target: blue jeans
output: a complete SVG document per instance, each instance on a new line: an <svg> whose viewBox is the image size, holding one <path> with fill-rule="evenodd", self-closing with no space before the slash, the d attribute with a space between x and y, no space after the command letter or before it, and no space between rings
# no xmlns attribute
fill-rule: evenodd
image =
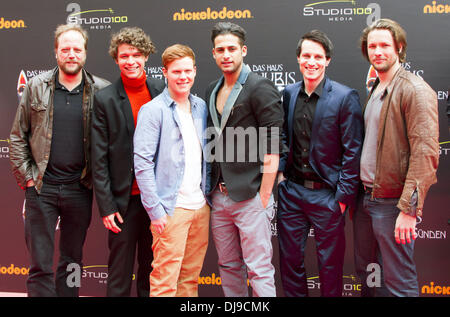
<svg viewBox="0 0 450 317"><path fill-rule="evenodd" d="M82 269L82 252L88 228L90 224L92 211L92 192L79 183L59 185L44 184L39 195L33 186L26 189L25 222L25 237L30 256L30 268L27 283L28 297L52 297L56 296L69 297L76 297L79 293L79 287L68 287L67 282L67 276L74 271L67 272L67 266L71 263L77 263ZM60 217L60 239L59 243L60 255L55 278L53 271L54 241L58 217Z"/></svg>
<svg viewBox="0 0 450 317"><path fill-rule="evenodd" d="M414 242L408 243L404 245L396 243L394 235L395 223L400 211L396 206L398 202L398 198L377 198L371 199L370 194L366 194L359 200L358 207L353 217L354 233L355 263L356 271L361 280L362 285L361 296L419 296L417 275L415 265L413 258ZM367 269L368 265L372 263L379 264L381 269L381 283L379 287L371 287L367 284L367 280L372 271Z"/></svg>

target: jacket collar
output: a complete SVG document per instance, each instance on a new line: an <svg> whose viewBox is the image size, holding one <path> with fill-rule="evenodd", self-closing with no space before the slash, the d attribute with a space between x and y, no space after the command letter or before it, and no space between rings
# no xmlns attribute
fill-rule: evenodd
<svg viewBox="0 0 450 317"><path fill-rule="evenodd" d="M392 91L393 87L395 84L397 80L406 70L401 66L399 68L394 75L390 82L387 86L384 93L383 92L383 96L385 96ZM367 97L366 101L362 110L363 110L363 114L364 114L367 104L369 100L379 83L380 82L379 77L377 77Z"/></svg>
<svg viewBox="0 0 450 317"><path fill-rule="evenodd" d="M55 83L56 76L58 73L58 68L57 66L48 72L46 74L43 80L45 82L50 84L51 82ZM92 75L87 71L83 68L82 70L83 74L83 78L85 82L85 84L92 85L95 81Z"/></svg>
<svg viewBox="0 0 450 317"><path fill-rule="evenodd" d="M243 64L241 71L237 80L225 103L222 113L221 120L219 120L216 108L216 96L218 92L224 81L224 78L223 74L217 82L210 96L209 105L209 109L211 116L213 124L216 130L218 136L220 136L224 128L231 113L231 111L251 71L250 67L247 64Z"/></svg>
<svg viewBox="0 0 450 317"><path fill-rule="evenodd" d="M176 103L171 97L167 87L165 87L165 88L161 94L165 102L163 103L169 107L173 107L177 104ZM188 96L191 106L192 107L197 107L197 104L191 93L190 92L189 97Z"/></svg>
<svg viewBox="0 0 450 317"><path fill-rule="evenodd" d="M294 111L298 96L300 92L304 86L304 82L300 81L295 88L291 97L288 111L288 131L292 134L293 125L293 121ZM331 81L326 75L320 84L321 88L319 94L319 100L316 106L316 112L318 107L322 105L323 101L326 100L328 94L332 89Z"/></svg>

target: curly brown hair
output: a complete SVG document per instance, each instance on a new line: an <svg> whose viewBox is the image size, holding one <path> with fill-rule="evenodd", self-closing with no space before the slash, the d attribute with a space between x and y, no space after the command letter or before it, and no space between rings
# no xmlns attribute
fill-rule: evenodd
<svg viewBox="0 0 450 317"><path fill-rule="evenodd" d="M118 32L112 35L109 49L109 53L111 57L115 60L117 60L118 47L122 44L127 44L135 47L146 57L156 52L156 48L150 38L141 28L137 27L125 27Z"/></svg>

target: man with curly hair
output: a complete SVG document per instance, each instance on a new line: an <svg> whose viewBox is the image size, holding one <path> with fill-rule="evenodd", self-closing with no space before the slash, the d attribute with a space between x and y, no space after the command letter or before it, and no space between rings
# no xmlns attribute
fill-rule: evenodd
<svg viewBox="0 0 450 317"><path fill-rule="evenodd" d="M138 270L136 279L137 283L137 296L142 297L149 297L149 277L153 256L151 250L152 240L149 217L141 202L140 192L135 179L133 157L133 137L138 113L141 106L154 98L162 92L165 86L162 80L147 77L144 68L150 54L155 52L155 48L149 37L141 28L127 27L112 36L109 53L120 68L120 78L110 86L98 92L95 96L92 123L92 149L94 189L99 211L105 226L109 231L108 244L110 252L108 263L107 297L130 296L136 250L137 249Z"/></svg>

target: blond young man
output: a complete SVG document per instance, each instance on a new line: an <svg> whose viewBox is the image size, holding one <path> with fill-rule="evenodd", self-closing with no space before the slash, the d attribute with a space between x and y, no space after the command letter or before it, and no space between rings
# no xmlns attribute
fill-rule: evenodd
<svg viewBox="0 0 450 317"><path fill-rule="evenodd" d="M136 177L141 192L142 202L150 217L153 240L152 246L154 257L150 279L150 296L170 296L193 297L198 296L198 279L202 266L208 243L209 221L209 206L205 198L206 174L206 165L203 153L205 142L204 134L206 127L207 109L204 101L190 93L196 75L195 54L188 46L177 44L167 48L162 55L163 73L167 81L167 88L156 98L142 107L139 113L134 142L134 154Z"/></svg>

